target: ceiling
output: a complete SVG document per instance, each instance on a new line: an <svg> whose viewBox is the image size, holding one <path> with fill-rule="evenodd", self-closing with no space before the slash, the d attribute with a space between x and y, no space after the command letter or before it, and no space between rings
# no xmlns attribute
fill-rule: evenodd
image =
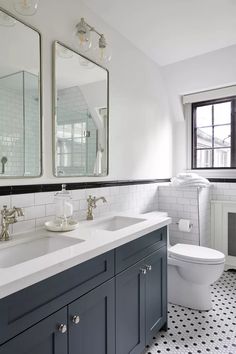
<svg viewBox="0 0 236 354"><path fill-rule="evenodd" d="M236 44L236 0L118 0L86 0L86 4L104 20L129 40L136 46L160 65L166 65L200 55L235 44Z"/></svg>

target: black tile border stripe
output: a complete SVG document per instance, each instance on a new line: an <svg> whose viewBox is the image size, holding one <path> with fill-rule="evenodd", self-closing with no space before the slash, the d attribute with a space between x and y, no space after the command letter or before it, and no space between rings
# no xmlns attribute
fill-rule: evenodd
<svg viewBox="0 0 236 354"><path fill-rule="evenodd" d="M170 178L164 178L162 179L156 179L134 180L123 180L107 181L85 182L80 182L66 183L68 190L87 189L99 188L108 187L122 186L133 185L137 185L157 183L165 183L170 182ZM0 196L6 195L23 194L31 193L48 192L52 192L61 190L61 183L51 184L40 184L24 185L4 186L0 186ZM212 183L236 183L236 178L207 178Z"/></svg>
<svg viewBox="0 0 236 354"><path fill-rule="evenodd" d="M85 182L65 183L68 190L87 189L96 188L111 187L120 186L135 185L170 182L169 178L164 179L156 179L134 180L125 180L107 181ZM0 186L0 196L3 195L26 194L29 193L52 192L61 190L62 183L58 183L56 184L40 184L24 185L4 186Z"/></svg>
<svg viewBox="0 0 236 354"><path fill-rule="evenodd" d="M209 182L214 183L236 183L236 178L208 178Z"/></svg>

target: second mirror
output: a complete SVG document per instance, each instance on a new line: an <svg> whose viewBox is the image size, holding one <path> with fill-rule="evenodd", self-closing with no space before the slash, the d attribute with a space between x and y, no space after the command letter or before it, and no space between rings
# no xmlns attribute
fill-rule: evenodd
<svg viewBox="0 0 236 354"><path fill-rule="evenodd" d="M75 176L104 176L108 174L108 118L109 114L108 105L108 72L107 70L60 43L56 42L54 46L54 135L54 173L56 177Z"/></svg>

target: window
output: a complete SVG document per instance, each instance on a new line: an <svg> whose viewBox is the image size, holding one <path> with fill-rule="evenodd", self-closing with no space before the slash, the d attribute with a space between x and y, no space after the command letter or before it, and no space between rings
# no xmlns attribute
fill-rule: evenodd
<svg viewBox="0 0 236 354"><path fill-rule="evenodd" d="M82 122L78 123L75 123L58 125L57 132L58 136L57 153L57 159L58 159L57 163L60 168L65 167L69 168L72 167L80 167L81 169L86 167L86 162L84 156L84 152L86 149L86 137L87 127L86 122Z"/></svg>
<svg viewBox="0 0 236 354"><path fill-rule="evenodd" d="M192 103L192 169L227 169L236 167L236 97L230 97L232 98L221 99L197 103Z"/></svg>

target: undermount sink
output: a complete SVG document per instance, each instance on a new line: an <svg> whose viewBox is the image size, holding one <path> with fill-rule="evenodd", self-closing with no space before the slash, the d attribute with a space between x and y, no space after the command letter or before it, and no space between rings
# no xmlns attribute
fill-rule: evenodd
<svg viewBox="0 0 236 354"><path fill-rule="evenodd" d="M93 227L97 229L100 229L108 231L116 231L133 225L147 220L142 218L138 218L119 216L114 216L103 220L96 222L92 225L89 226Z"/></svg>
<svg viewBox="0 0 236 354"><path fill-rule="evenodd" d="M17 244L4 248L0 249L0 268L6 268L11 267L16 265L39 257L56 251L65 248L72 246L84 241L84 240L60 236L59 237L45 236L45 237L33 239L32 238Z"/></svg>

